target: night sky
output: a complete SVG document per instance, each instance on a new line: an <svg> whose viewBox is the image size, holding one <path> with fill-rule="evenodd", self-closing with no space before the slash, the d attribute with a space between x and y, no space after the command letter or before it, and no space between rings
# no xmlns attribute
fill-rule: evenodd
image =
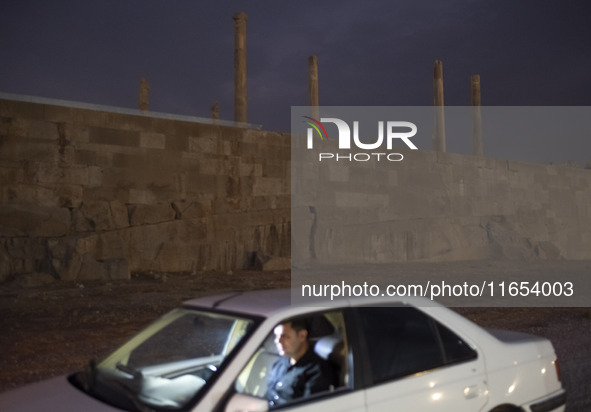
<svg viewBox="0 0 591 412"><path fill-rule="evenodd" d="M307 105L308 55L318 55L320 105L431 106L433 60L443 60L446 105L470 105L470 74L481 74L482 105L507 106L591 106L591 1L507 0L438 0L394 1L390 0L282 1L114 0L87 1L73 0L0 0L0 92L28 95L136 109L140 77L145 76L150 83L150 111L208 117L210 105L219 100L221 119L233 120L233 15L240 11L247 13L248 121L269 130L289 131L291 105ZM591 144L576 142L572 158L590 158Z"/></svg>

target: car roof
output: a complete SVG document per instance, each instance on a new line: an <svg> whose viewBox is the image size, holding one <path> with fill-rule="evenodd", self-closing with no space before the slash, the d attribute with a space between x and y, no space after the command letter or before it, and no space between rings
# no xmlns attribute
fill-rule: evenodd
<svg viewBox="0 0 591 412"><path fill-rule="evenodd" d="M272 290L239 291L197 298L185 302L184 306L207 308L230 312L234 312L269 317L277 313L294 312L294 308L298 306L305 312L311 311L313 307L341 307L354 306L367 306L389 304L400 304L409 303L415 306L441 306L434 302L415 297L393 298L357 298L352 301L345 299L325 300L319 301L318 305L309 304L303 305L292 305L291 296L291 289L270 289Z"/></svg>

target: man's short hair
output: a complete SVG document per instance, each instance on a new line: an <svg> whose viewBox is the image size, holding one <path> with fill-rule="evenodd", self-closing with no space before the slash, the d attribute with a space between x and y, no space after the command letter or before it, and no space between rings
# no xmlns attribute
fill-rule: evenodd
<svg viewBox="0 0 591 412"><path fill-rule="evenodd" d="M285 321L281 322L281 325L290 324L291 328L298 332L302 330L308 331L308 335L310 331L310 325L308 320L304 318L295 318L293 319L289 319Z"/></svg>

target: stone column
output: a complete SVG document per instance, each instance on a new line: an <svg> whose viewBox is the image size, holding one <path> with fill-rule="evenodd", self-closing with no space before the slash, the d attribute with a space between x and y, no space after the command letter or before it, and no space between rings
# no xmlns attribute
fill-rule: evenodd
<svg viewBox="0 0 591 412"><path fill-rule="evenodd" d="M146 78L142 77L140 80L140 88L139 92L138 105L139 109L143 111L147 111L149 108L149 92L150 86Z"/></svg>
<svg viewBox="0 0 591 412"><path fill-rule="evenodd" d="M211 118L214 120L218 120L219 118L219 103L217 100L210 108Z"/></svg>
<svg viewBox="0 0 591 412"><path fill-rule="evenodd" d="M246 30L247 14L241 12L233 15L234 27L234 41L235 45L234 54L234 87L235 91L234 110L234 121L247 123L247 77L246 54Z"/></svg>
<svg viewBox="0 0 591 412"><path fill-rule="evenodd" d="M471 75L471 104L473 107L473 154L476 156L483 156L482 122L481 109L481 100L480 75Z"/></svg>
<svg viewBox="0 0 591 412"><path fill-rule="evenodd" d="M434 79L433 83L435 118L435 132L433 138L433 149L437 151L446 152L445 124L444 107L443 78L443 69L441 60L436 60L434 64Z"/></svg>
<svg viewBox="0 0 591 412"><path fill-rule="evenodd" d="M319 108L318 110L319 102L318 77L318 63L317 56L310 56L308 62L309 83L308 88L309 100L310 112L310 116L316 119L319 119Z"/></svg>

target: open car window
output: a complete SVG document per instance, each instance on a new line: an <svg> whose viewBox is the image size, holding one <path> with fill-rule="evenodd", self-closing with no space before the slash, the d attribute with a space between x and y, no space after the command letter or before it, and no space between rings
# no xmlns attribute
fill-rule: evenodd
<svg viewBox="0 0 591 412"><path fill-rule="evenodd" d="M351 366L347 356L349 349L347 342L344 318L341 311L330 311L306 317L306 320L310 327L308 338L311 349L330 367L334 377L334 383L321 395L326 395L326 392L335 391L353 384L350 378ZM268 385L271 371L274 365L282 359L277 346L275 334L271 332L249 361L247 365L239 375L235 383L235 392L271 401ZM298 402L304 399L299 398L293 400ZM270 407L275 406L271 402Z"/></svg>

